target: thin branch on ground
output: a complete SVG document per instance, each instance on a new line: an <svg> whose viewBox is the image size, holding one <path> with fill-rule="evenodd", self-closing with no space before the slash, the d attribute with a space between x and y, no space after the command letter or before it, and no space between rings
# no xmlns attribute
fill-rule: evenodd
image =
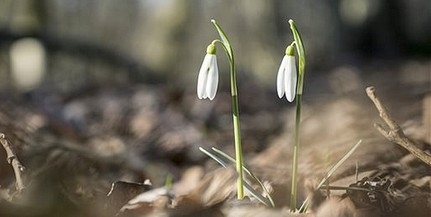
<svg viewBox="0 0 431 217"><path fill-rule="evenodd" d="M5 137L4 133L0 133L0 142L5 150L7 155L7 160L8 162L13 168L16 180L16 188L19 194L25 187L23 183L22 174L25 168L24 167L20 162L11 146Z"/></svg>
<svg viewBox="0 0 431 217"><path fill-rule="evenodd" d="M372 101L379 112L379 116L382 118L389 128L390 129L385 129L381 124L375 123L374 126L382 135L390 141L399 145L406 149L415 156L430 166L431 166L431 156L419 148L418 149L418 145L406 136L401 128L393 119L388 112L385 106L381 103L380 99L376 96L375 89L373 86L366 88L366 92L368 96Z"/></svg>

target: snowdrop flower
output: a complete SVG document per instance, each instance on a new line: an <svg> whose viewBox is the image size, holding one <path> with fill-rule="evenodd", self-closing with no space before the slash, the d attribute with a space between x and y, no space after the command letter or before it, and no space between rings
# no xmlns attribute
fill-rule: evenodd
<svg viewBox="0 0 431 217"><path fill-rule="evenodd" d="M207 48L207 53L204 58L202 65L199 72L197 86L197 94L199 99L204 99L208 98L213 101L217 91L219 78L218 71L216 52L215 44L211 43Z"/></svg>
<svg viewBox="0 0 431 217"><path fill-rule="evenodd" d="M297 77L296 65L295 61L294 50L293 44L289 45L286 49L285 55L282 60L277 76L277 91L279 98L282 98L284 94L289 102L291 102L294 100L296 91Z"/></svg>

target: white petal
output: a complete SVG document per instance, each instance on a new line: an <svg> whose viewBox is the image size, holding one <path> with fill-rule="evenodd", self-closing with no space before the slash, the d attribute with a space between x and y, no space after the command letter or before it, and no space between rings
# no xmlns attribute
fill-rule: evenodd
<svg viewBox="0 0 431 217"><path fill-rule="evenodd" d="M207 82L206 87L206 91L207 95L210 100L213 100L216 95L217 90L218 86L219 76L217 62L217 61L215 54L211 61L210 69L209 69Z"/></svg>
<svg viewBox="0 0 431 217"><path fill-rule="evenodd" d="M206 90L205 88L201 99L207 99L208 97L206 91Z"/></svg>
<svg viewBox="0 0 431 217"><path fill-rule="evenodd" d="M206 97L206 92L205 94L207 79L208 71L210 66L211 60L211 55L206 54L205 56L202 64L198 75L197 88L197 94L199 99L207 98Z"/></svg>
<svg viewBox="0 0 431 217"><path fill-rule="evenodd" d="M285 80L285 89L286 99L290 102L292 102L294 100L296 92L297 76L296 65L294 56L287 56L287 62Z"/></svg>
<svg viewBox="0 0 431 217"><path fill-rule="evenodd" d="M278 71L277 78L277 91L279 98L282 98L285 92L285 87L284 83L285 75L285 71L287 63L287 58L286 54L283 58Z"/></svg>

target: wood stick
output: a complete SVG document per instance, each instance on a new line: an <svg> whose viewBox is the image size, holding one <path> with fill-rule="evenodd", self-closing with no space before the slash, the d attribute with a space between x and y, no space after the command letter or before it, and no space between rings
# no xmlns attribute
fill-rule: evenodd
<svg viewBox="0 0 431 217"><path fill-rule="evenodd" d="M5 150L7 155L7 160L8 162L13 168L16 180L16 188L19 194L25 187L22 178L22 173L25 169L18 159L14 151L5 137L4 133L0 133L0 142Z"/></svg>
<svg viewBox="0 0 431 217"><path fill-rule="evenodd" d="M417 144L408 138L404 133L401 128L393 119L388 112L385 106L381 103L380 99L376 96L375 89L373 86L366 88L366 92L368 96L372 101L377 109L379 113L379 115L387 125L389 128L389 130L385 129L382 124L375 123L374 126L380 133L390 141L395 143L401 146L428 165L431 166L431 156L419 148L418 148Z"/></svg>

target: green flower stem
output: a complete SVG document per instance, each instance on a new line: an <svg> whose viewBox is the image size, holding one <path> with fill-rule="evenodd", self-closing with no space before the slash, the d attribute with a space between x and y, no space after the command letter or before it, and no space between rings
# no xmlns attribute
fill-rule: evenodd
<svg viewBox="0 0 431 217"><path fill-rule="evenodd" d="M238 199L242 199L244 195L243 188L243 168L242 163L243 165L242 149L240 129L238 98L236 81L236 77L235 68L233 62L233 57L232 55L231 72L231 90L232 104L233 120L234 140L235 144L236 168L238 174L237 187L238 191L237 196L238 194Z"/></svg>
<svg viewBox="0 0 431 217"><path fill-rule="evenodd" d="M291 192L290 203L290 208L292 212L296 211L297 197L297 180L298 158L300 141L299 138L300 134L301 108L302 94L297 94L296 97L296 112L294 142L293 158L292 169Z"/></svg>
<svg viewBox="0 0 431 217"><path fill-rule="evenodd" d="M293 157L292 170L291 195L290 206L291 211L296 211L297 195L297 186L298 160L300 141L300 133L301 113L302 97L304 76L305 72L305 50L303 44L302 39L295 24L293 20L289 20L290 27L293 34L297 52L298 52L299 61L298 64L299 68L297 88L296 93L296 111L294 143Z"/></svg>
<svg viewBox="0 0 431 217"><path fill-rule="evenodd" d="M237 86L235 66L233 51L229 41L226 35L219 25L217 24L215 20L211 20L218 32L222 40L223 41L217 40L212 41L214 42L220 42L225 51L230 63L230 72L231 90L232 104L233 124L233 128L235 148L236 166L236 170L238 174L237 185L237 197L240 201L244 196L244 192L243 188L244 184L243 177L243 162L242 149L240 128L239 113L238 99Z"/></svg>

